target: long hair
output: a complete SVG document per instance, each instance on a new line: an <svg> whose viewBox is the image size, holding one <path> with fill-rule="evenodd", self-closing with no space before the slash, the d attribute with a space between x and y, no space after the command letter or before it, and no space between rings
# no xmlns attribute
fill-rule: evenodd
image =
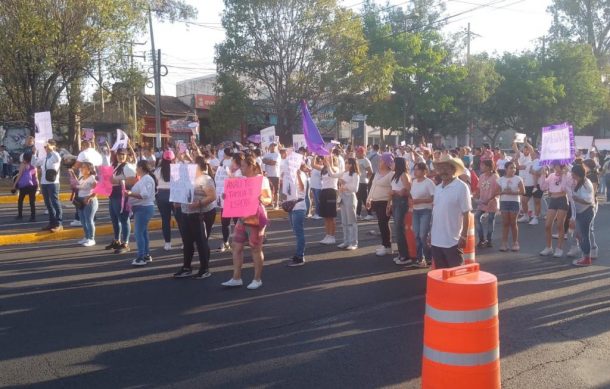
<svg viewBox="0 0 610 389"><path fill-rule="evenodd" d="M195 163L204 174L208 174L208 164L205 159L205 158L201 156L197 156L195 159Z"/></svg>
<svg viewBox="0 0 610 389"><path fill-rule="evenodd" d="M396 157L394 160L395 168L393 178L391 179L397 183L399 182L402 175L406 172L407 168L406 161L404 158L400 157Z"/></svg>
<svg viewBox="0 0 610 389"><path fill-rule="evenodd" d="M152 178L155 184L155 189L158 185L158 181L156 177L153 173L147 161L145 160L141 160L139 161L138 161L136 166L140 168L146 174L150 175Z"/></svg>
<svg viewBox="0 0 610 389"><path fill-rule="evenodd" d="M164 182L170 182L171 176L171 161L164 159L162 159L160 164L160 168L161 178L162 178Z"/></svg>
<svg viewBox="0 0 610 389"><path fill-rule="evenodd" d="M490 169L490 173L494 174L496 173L494 160L489 159L491 160L483 160L482 159L481 164L486 166Z"/></svg>
<svg viewBox="0 0 610 389"><path fill-rule="evenodd" d="M251 154L244 156L243 160L249 167L253 169L253 170L257 175L262 174L262 170L260 166L257 162L255 156Z"/></svg>
<svg viewBox="0 0 610 389"><path fill-rule="evenodd" d="M350 177L351 176L353 176L353 174L360 174L359 166L356 159L351 157L347 159L347 161L351 167L349 170Z"/></svg>
<svg viewBox="0 0 610 389"><path fill-rule="evenodd" d="M571 172L578 177L578 180L574 190L576 192L583 186L585 179L585 170L583 166L581 165L574 165L572 168Z"/></svg>

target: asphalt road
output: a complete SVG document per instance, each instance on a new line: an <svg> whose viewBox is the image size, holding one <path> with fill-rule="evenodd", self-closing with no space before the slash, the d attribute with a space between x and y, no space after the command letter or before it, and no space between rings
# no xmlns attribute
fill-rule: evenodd
<svg viewBox="0 0 610 389"><path fill-rule="evenodd" d="M426 271L396 267L389 256L380 259L371 253L379 238L368 234L377 224L360 223L360 249L351 253L316 244L323 237L321 221L307 220L307 264L301 268L287 268L281 262L293 254L294 239L285 221L275 221L269 230L263 288L253 292L244 288L227 290L219 285L230 277L230 253L212 253L212 277L205 280L175 280L170 277L180 264L180 251L163 252L159 233L153 234L154 262L146 268L131 268L132 255L115 256L103 250L102 245L85 249L67 241L0 248L0 387L122 388L133 387L270 388L414 388L420 387L421 358ZM569 259L553 259L536 255L541 248L542 226L522 226L521 252L505 254L489 248L476 254L483 269L499 276L502 379L504 388L610 388L610 244L606 238L610 231L610 207L602 208L595 227L601 254L595 267L572 268ZM253 271L248 263L244 272L244 281L249 283ZM215 228L211 247L218 247L219 230Z"/></svg>

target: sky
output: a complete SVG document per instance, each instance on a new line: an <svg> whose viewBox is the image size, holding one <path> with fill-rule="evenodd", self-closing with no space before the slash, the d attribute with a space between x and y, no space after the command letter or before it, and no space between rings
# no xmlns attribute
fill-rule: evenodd
<svg viewBox="0 0 610 389"><path fill-rule="evenodd" d="M547 32L551 23L551 16L546 11L552 0L446 0L447 9L444 15L451 16L463 12L467 13L450 19L443 31L447 34L466 30L469 21L472 33L476 34L471 44L471 50L473 54L484 52L500 54L504 52L518 52L535 47L539 42L539 38ZM186 0L199 9L198 19L192 24L180 22L172 24L153 21L153 25L156 48L162 51L162 63L168 67L168 73L161 81L161 91L163 95L176 95L175 83L179 81L215 73L214 56L214 46L224 40L224 32L221 25L221 16L223 8L223 0ZM360 10L361 0L340 0L341 4L356 11ZM150 50L150 36L144 35L139 41L146 42L146 46L138 46L136 50ZM399 7L408 5L410 1L398 0L390 0L388 5ZM386 1L376 1L383 7L387 6ZM466 12L474 8L478 8L471 12ZM146 93L153 93L150 88ZM481 4L489 5L479 8Z"/></svg>

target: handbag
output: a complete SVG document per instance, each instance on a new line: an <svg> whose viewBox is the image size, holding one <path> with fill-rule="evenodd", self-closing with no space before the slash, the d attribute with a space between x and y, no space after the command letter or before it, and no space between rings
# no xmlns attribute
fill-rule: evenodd
<svg viewBox="0 0 610 389"><path fill-rule="evenodd" d="M75 207L77 209L83 209L85 206L84 199L79 197L75 197L72 201L72 203Z"/></svg>
<svg viewBox="0 0 610 389"><path fill-rule="evenodd" d="M48 169L47 166L47 162L49 158L47 158L45 162L45 178L47 182L52 183L56 180L58 172L54 169Z"/></svg>
<svg viewBox="0 0 610 389"><path fill-rule="evenodd" d="M304 199L297 199L283 201L281 204L281 207L284 211L288 213L292 211L297 203L305 200Z"/></svg>
<svg viewBox="0 0 610 389"><path fill-rule="evenodd" d="M256 214L249 216L243 218L243 224L247 226L260 228L268 226L268 220L266 211L263 206L259 204Z"/></svg>

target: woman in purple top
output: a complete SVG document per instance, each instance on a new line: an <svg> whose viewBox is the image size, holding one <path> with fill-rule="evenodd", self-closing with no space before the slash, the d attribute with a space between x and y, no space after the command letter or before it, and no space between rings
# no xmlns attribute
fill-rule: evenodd
<svg viewBox="0 0 610 389"><path fill-rule="evenodd" d="M38 188L38 181L36 168L31 164L32 154L30 153L23 153L23 160L13 186L13 191L19 190L18 203L18 214L16 218L18 220L22 220L23 202L26 195L29 196L30 212L31 210L30 222L35 221L35 202L36 192Z"/></svg>

